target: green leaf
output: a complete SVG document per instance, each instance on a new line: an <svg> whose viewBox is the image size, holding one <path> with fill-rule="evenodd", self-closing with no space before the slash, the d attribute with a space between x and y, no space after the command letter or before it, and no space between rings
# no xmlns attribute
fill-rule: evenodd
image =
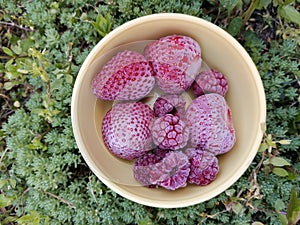
<svg viewBox="0 0 300 225"><path fill-rule="evenodd" d="M230 197L232 197L236 191L235 189L229 189L225 191L225 194Z"/></svg>
<svg viewBox="0 0 300 225"><path fill-rule="evenodd" d="M12 51L16 53L18 55L20 55L22 52L22 48L18 45L12 45L11 47Z"/></svg>
<svg viewBox="0 0 300 225"><path fill-rule="evenodd" d="M49 225L50 223L50 219L47 215L47 217L45 217L44 224L45 225Z"/></svg>
<svg viewBox="0 0 300 225"><path fill-rule="evenodd" d="M34 40L28 38L23 40L20 42L20 43L23 52L27 52L29 49L29 48L33 47L34 43Z"/></svg>
<svg viewBox="0 0 300 225"><path fill-rule="evenodd" d="M8 48L3 46L2 48L5 54L9 55L10 56L14 57L14 53Z"/></svg>
<svg viewBox="0 0 300 225"><path fill-rule="evenodd" d="M258 152L263 152L268 149L268 145L265 143L261 143L260 148L259 146Z"/></svg>
<svg viewBox="0 0 300 225"><path fill-rule="evenodd" d="M295 173L288 171L288 173L289 175L285 178L290 181L298 179L298 173Z"/></svg>
<svg viewBox="0 0 300 225"><path fill-rule="evenodd" d="M41 70L40 73L40 75L42 79L44 82L48 82L50 79L49 75L48 74L45 70Z"/></svg>
<svg viewBox="0 0 300 225"><path fill-rule="evenodd" d="M23 225L23 224L26 225L39 225L40 221L40 216L37 212L33 211L30 211L30 213L23 216L16 220L16 222L17 222Z"/></svg>
<svg viewBox="0 0 300 225"><path fill-rule="evenodd" d="M65 77L67 83L72 84L73 82L73 76L69 74L66 74Z"/></svg>
<svg viewBox="0 0 300 225"><path fill-rule="evenodd" d="M298 194L296 190L294 189L291 190L290 200L288 208L286 217L287 217L289 223L294 224L296 224L300 215L300 199L298 199Z"/></svg>
<svg viewBox="0 0 300 225"><path fill-rule="evenodd" d="M0 72L2 72L3 73L5 69L5 68L4 64L0 62Z"/></svg>
<svg viewBox="0 0 300 225"><path fill-rule="evenodd" d="M232 36L236 36L240 31L243 25L243 21L241 17L237 17L233 18L230 22L228 27L228 31Z"/></svg>
<svg viewBox="0 0 300 225"><path fill-rule="evenodd" d="M5 90L9 90L13 88L15 85L11 82L5 82L3 87L4 87Z"/></svg>
<svg viewBox="0 0 300 225"><path fill-rule="evenodd" d="M6 69L10 67L14 61L14 59L10 59L10 60L6 62L5 67Z"/></svg>
<svg viewBox="0 0 300 225"><path fill-rule="evenodd" d="M284 177L288 176L288 173L285 169L281 168L274 168L272 171L273 173L277 175L277 176Z"/></svg>
<svg viewBox="0 0 300 225"><path fill-rule="evenodd" d="M276 143L277 142L273 141L272 136L271 134L268 134L266 140L267 144L273 148L276 148Z"/></svg>
<svg viewBox="0 0 300 225"><path fill-rule="evenodd" d="M273 4L276 8L278 5L287 5L292 3L296 0L273 0Z"/></svg>
<svg viewBox="0 0 300 225"><path fill-rule="evenodd" d="M281 140L277 142L282 145L287 145L291 144L291 140Z"/></svg>
<svg viewBox="0 0 300 225"><path fill-rule="evenodd" d="M281 199L277 199L275 202L274 207L277 212L278 212L284 209L285 208L285 204L284 203Z"/></svg>
<svg viewBox="0 0 300 225"><path fill-rule="evenodd" d="M58 90L62 88L63 87L63 83L62 79L55 79L51 84L51 91Z"/></svg>
<svg viewBox="0 0 300 225"><path fill-rule="evenodd" d="M3 194L0 194L0 208L4 208L12 204L12 203L15 199L15 197L7 197Z"/></svg>
<svg viewBox="0 0 300 225"><path fill-rule="evenodd" d="M110 14L106 14L105 18L103 15L99 14L98 15L95 22L91 22L99 34L103 37L110 32L112 24L112 18Z"/></svg>
<svg viewBox="0 0 300 225"><path fill-rule="evenodd" d="M7 184L7 180L0 180L0 189L3 187L5 187L3 186Z"/></svg>
<svg viewBox="0 0 300 225"><path fill-rule="evenodd" d="M266 8L272 1L273 0L256 0L255 3L255 8L261 10L262 8Z"/></svg>
<svg viewBox="0 0 300 225"><path fill-rule="evenodd" d="M83 20L88 20L88 17L86 13L85 12L81 14L80 19Z"/></svg>
<svg viewBox="0 0 300 225"><path fill-rule="evenodd" d="M291 165L288 161L283 158L279 157L274 157L270 159L269 162L271 164L278 167L289 166Z"/></svg>
<svg viewBox="0 0 300 225"><path fill-rule="evenodd" d="M3 225L8 224L12 224L12 222L15 222L17 218L12 216L6 216L4 220L2 222Z"/></svg>
<svg viewBox="0 0 300 225"><path fill-rule="evenodd" d="M282 225L288 225L288 221L285 215L279 214L278 215L278 216Z"/></svg>
<svg viewBox="0 0 300 225"><path fill-rule="evenodd" d="M27 70L21 69L17 69L17 72L24 74L28 74L30 72Z"/></svg>
<svg viewBox="0 0 300 225"><path fill-rule="evenodd" d="M9 179L9 183L12 188L15 188L16 186L16 180L14 179Z"/></svg>
<svg viewBox="0 0 300 225"><path fill-rule="evenodd" d="M234 8L235 7L236 7L239 1L237 0L220 0L221 5L229 11L227 12L231 12Z"/></svg>
<svg viewBox="0 0 300 225"><path fill-rule="evenodd" d="M32 143L28 144L28 148L32 150L37 150L39 149L43 151L47 150L47 146L46 146L41 142L41 138L37 137L36 137L30 142Z"/></svg>
<svg viewBox="0 0 300 225"><path fill-rule="evenodd" d="M293 6L289 5L284 5L286 6L279 7L279 10L278 8L279 15L288 20L299 25L300 25L300 14Z"/></svg>
<svg viewBox="0 0 300 225"><path fill-rule="evenodd" d="M233 205L232 208L233 212L238 215L239 215L245 211L245 210L244 206L240 203L237 203Z"/></svg>
<svg viewBox="0 0 300 225"><path fill-rule="evenodd" d="M148 218L144 219L138 221L138 225L154 225L150 219Z"/></svg>

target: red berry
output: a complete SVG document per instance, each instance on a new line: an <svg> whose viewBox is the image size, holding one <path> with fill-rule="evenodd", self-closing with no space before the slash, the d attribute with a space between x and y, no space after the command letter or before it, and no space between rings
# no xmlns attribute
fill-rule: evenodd
<svg viewBox="0 0 300 225"><path fill-rule="evenodd" d="M189 131L186 126L185 124L178 116L170 114L167 114L163 116L156 119L153 124L152 129L152 135L154 143L160 148L162 149L166 149L175 150L185 147L188 141L189 135Z"/></svg>
<svg viewBox="0 0 300 225"><path fill-rule="evenodd" d="M142 98L148 94L152 89L154 87L155 81L154 77L152 75L152 68L143 55L139 53L133 51L129 51L125 50L125 51L120 52L116 55L108 62L104 65L100 72L93 78L92 83L92 90L96 97L105 100L137 100Z"/></svg>
<svg viewBox="0 0 300 225"><path fill-rule="evenodd" d="M156 79L157 84L165 93L172 94L180 94L191 86L197 74L199 73L201 65L201 49L198 43L193 39L189 37L180 35L173 35L169 36L163 37L149 44L145 49L144 54L147 59L152 64L154 75Z"/></svg>
<svg viewBox="0 0 300 225"><path fill-rule="evenodd" d="M222 154L228 152L233 146L236 140L234 127L233 126L231 111L225 100L225 98L218 94L205 94L207 95L202 95L193 100L189 106L186 111L185 118L186 124L190 131L191 135L190 139L190 143L192 147L200 147L209 151L216 155Z"/></svg>
<svg viewBox="0 0 300 225"><path fill-rule="evenodd" d="M200 185L202 186L207 185L213 181L216 177L219 171L219 169L218 160L216 156L210 152L203 150L199 148L193 149L195 148L189 148L185 150L185 152L189 158L190 164L190 172L188 178L188 182L194 184Z"/></svg>
<svg viewBox="0 0 300 225"><path fill-rule="evenodd" d="M104 142L108 149L115 155L121 158L130 160L139 157L152 148L151 128L154 118L154 113L152 109L147 105L143 103L139 102L132 102L130 103L123 103L115 104L106 114L103 119L102 126L102 133Z"/></svg>
<svg viewBox="0 0 300 225"><path fill-rule="evenodd" d="M214 69L209 69L211 70L206 70L200 73L193 85L193 89L194 93L197 97L204 94L209 93L216 93L221 95L224 97L226 94L228 90L228 85L226 77L221 73Z"/></svg>

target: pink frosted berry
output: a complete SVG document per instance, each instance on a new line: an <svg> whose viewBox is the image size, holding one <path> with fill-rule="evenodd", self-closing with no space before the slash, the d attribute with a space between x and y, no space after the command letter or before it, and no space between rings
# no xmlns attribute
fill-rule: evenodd
<svg viewBox="0 0 300 225"><path fill-rule="evenodd" d="M147 186L152 187L157 185L157 181L153 180L150 179L150 172L155 170L155 164L161 161L166 155L169 151L170 150L164 150L157 147L157 148L154 149L141 156L135 161L133 166L134 176L136 180L144 186Z"/></svg>
<svg viewBox="0 0 300 225"><path fill-rule="evenodd" d="M193 100L189 106L186 111L185 117L185 121L190 131L191 135L190 139L190 143L192 147L200 147L206 150L211 152L216 155L222 154L228 152L233 146L236 140L235 132L232 119L231 111L224 97L218 94L205 94L207 95L202 95Z"/></svg>
<svg viewBox="0 0 300 225"><path fill-rule="evenodd" d="M156 119L153 124L152 129L152 137L154 142L159 148L164 149L176 150L185 147L188 141L189 135L189 130L186 126L184 122L178 116L170 114L167 114L163 116Z"/></svg>
<svg viewBox="0 0 300 225"><path fill-rule="evenodd" d="M154 77L152 75L153 71L151 66L148 62L143 55L137 52L125 50L125 51L120 52L116 55L102 67L101 71L93 78L92 83L92 91L96 97L105 100L137 100L142 98L148 94L152 89L154 87L155 81Z"/></svg>
<svg viewBox="0 0 300 225"><path fill-rule="evenodd" d="M214 69L209 69L211 70L206 70L200 73L193 85L193 89L195 96L199 96L208 93L216 93L225 96L228 90L228 85L226 77L221 73Z"/></svg>
<svg viewBox="0 0 300 225"><path fill-rule="evenodd" d="M201 49L199 45L195 40L190 37L185 36L181 35L169 35L161 38L149 44L145 49L144 54L148 61L151 63L156 81L157 85L166 93L171 94L180 94L191 86L196 76L200 70L202 60L201 59Z"/></svg>
<svg viewBox="0 0 300 225"><path fill-rule="evenodd" d="M196 184L202 186L208 185L210 183L215 180L219 170L218 160L216 156L210 152L204 150L199 148L189 148L185 150L190 162L190 172L188 178L188 182L194 184Z"/></svg>
<svg viewBox="0 0 300 225"><path fill-rule="evenodd" d="M146 152L150 150L153 146L151 134L151 128L154 118L155 118L153 110L147 105L141 102L131 102L127 103L119 103L114 105L106 114L103 119L102 126L102 134L104 142L108 149L115 155L121 158L130 160L138 157L142 155Z"/></svg>
<svg viewBox="0 0 300 225"><path fill-rule="evenodd" d="M167 114L171 114L176 115L180 117L184 114L185 110L185 106L186 102L180 95L166 95L164 96L158 97L155 102L153 108L155 115L155 116L159 117L163 116Z"/></svg>
<svg viewBox="0 0 300 225"><path fill-rule="evenodd" d="M170 151L170 152L165 155L165 156L160 162L156 163L153 169L150 173L150 180L154 183L169 190L175 190L179 188L185 187L187 184L187 179L189 175L190 169L190 164L187 155L180 151Z"/></svg>

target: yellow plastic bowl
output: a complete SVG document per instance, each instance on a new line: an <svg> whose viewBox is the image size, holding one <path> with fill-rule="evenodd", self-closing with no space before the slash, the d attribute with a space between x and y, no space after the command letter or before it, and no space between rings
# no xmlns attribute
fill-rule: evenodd
<svg viewBox="0 0 300 225"><path fill-rule="evenodd" d="M243 47L229 34L217 26L200 18L181 14L164 13L146 16L135 19L120 26L108 34L95 46L86 59L80 70L74 86L71 110L73 130L78 147L84 159L90 168L99 179L111 189L120 195L135 202L148 206L168 208L185 207L206 201L223 192L239 179L249 166L255 156L263 135L262 127L265 123L266 113L265 95L261 79L255 65ZM231 151L219 157L220 171L215 181L208 185L203 187L192 185L173 191L166 190L162 188L151 188L143 187L136 182L133 176L133 170L132 162L119 159L111 154L105 147L101 134L101 123L106 112L110 109L112 102L97 100L91 91L91 81L94 76L116 51L124 49L142 51L144 46L142 40L153 40L170 34L180 34L189 36L195 39L201 46L203 59L210 67L219 70L227 76L229 88L226 98L231 109L237 138L237 142ZM132 42L137 42L133 46L137 49L132 49Z"/></svg>

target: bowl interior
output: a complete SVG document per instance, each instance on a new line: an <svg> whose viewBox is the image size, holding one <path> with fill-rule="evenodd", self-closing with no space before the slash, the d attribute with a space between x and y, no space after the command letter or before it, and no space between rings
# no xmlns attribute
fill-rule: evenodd
<svg viewBox="0 0 300 225"><path fill-rule="evenodd" d="M263 89L259 75L251 59L242 47L229 35L224 31L216 26L199 18L178 14L159 14L140 18L124 24L103 38L93 49L83 64L76 81L72 98L72 122L75 138L81 153L91 169L98 177L103 182L110 188L119 194L133 201L150 206L171 208L176 207L182 207L202 202L219 194L232 185L246 170L254 158L262 137L262 125L265 121L265 99ZM225 74L228 80L229 88L226 98L232 112L237 139L235 146L231 151L223 155L219 156L220 170L216 180L207 186L203 187L191 185L175 191L170 191L159 188L153 189L140 186L134 179L132 169L132 162L119 159L111 154L106 148L101 137L101 125L104 114L112 107L112 102L97 100L91 92L91 80L104 64L118 51L127 49L142 52L148 40L153 40L170 34L180 34L189 36L195 39L201 46L203 59L210 67L218 70ZM151 94L156 95L156 89Z"/></svg>

